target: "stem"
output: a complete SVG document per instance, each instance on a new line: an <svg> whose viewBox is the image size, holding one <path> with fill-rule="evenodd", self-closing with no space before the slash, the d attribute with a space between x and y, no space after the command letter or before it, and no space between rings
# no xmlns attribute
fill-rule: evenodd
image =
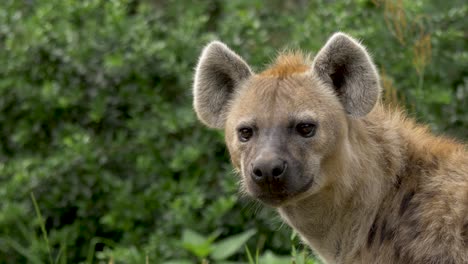
<svg viewBox="0 0 468 264"><path fill-rule="evenodd" d="M32 191L30 194L36 213L38 218L40 222L40 226L44 240L45 240L49 257L49 262L52 264L54 263L52 259L52 256L49 244L49 242L46 229L45 230L45 225L39 208L34 195Z"/></svg>

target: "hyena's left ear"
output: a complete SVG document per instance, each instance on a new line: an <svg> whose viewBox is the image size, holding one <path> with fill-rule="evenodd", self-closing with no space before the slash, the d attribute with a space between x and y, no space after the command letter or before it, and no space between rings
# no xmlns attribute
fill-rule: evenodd
<svg viewBox="0 0 468 264"><path fill-rule="evenodd" d="M243 82L252 75L251 69L243 59L231 50L224 44L218 41L213 41L205 47L200 57L195 73L193 93L194 97L194 107L199 119L208 126L220 129L224 127L225 119L227 114L229 102L240 85Z"/></svg>
<svg viewBox="0 0 468 264"><path fill-rule="evenodd" d="M313 66L313 72L323 81L332 86L339 97L346 111L352 116L358 117L363 116L370 112L378 100L380 93L379 77L376 68L370 58L364 47L351 37L343 33L335 33L327 42L314 59Z"/></svg>

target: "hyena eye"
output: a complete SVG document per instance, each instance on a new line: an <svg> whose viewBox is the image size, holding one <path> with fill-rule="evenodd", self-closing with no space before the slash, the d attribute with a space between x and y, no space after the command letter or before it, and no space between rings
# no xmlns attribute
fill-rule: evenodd
<svg viewBox="0 0 468 264"><path fill-rule="evenodd" d="M240 141L242 142L246 142L252 137L253 133L253 129L248 127L245 127L238 129L238 136Z"/></svg>
<svg viewBox="0 0 468 264"><path fill-rule="evenodd" d="M300 123L296 125L296 130L300 136L308 138L314 136L316 132L316 124L312 123Z"/></svg>

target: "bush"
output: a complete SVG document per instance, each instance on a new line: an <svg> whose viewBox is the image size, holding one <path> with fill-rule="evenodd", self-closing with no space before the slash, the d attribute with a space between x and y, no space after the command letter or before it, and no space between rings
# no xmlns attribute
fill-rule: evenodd
<svg viewBox="0 0 468 264"><path fill-rule="evenodd" d="M219 238L229 237L249 229L257 230L256 238L249 240L248 248L268 248L279 254L290 253L290 232L270 209L260 209L246 198L238 201L237 184L223 142L222 133L205 129L197 122L191 106L191 86L193 69L201 49L206 42L219 37L259 69L280 49L288 46L316 52L331 33L337 30L347 31L365 42L382 72L387 98L405 102L413 115L430 124L437 131L468 138L468 114L466 110L468 89L466 45L464 23L468 7L463 1L453 2L451 6L419 0L404 3L389 1L268 1L208 1L193 3L189 1L99 0L73 0L25 1L5 0L0 5L0 167L0 263L45 263L51 258L73 263L97 260L107 261L111 258L124 263L144 263L147 257L153 264L170 259L193 258L188 250L182 250L182 230L191 229L204 234L219 233ZM36 216L30 193L35 196L43 218L50 248L44 241L41 231L41 219ZM241 252L231 260L246 260L246 254Z"/></svg>

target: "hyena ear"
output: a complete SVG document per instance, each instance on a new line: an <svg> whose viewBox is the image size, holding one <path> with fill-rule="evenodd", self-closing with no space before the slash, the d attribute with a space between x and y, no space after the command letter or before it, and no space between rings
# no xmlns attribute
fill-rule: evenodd
<svg viewBox="0 0 468 264"><path fill-rule="evenodd" d="M251 69L243 59L231 50L224 44L218 41L213 41L205 47L200 57L195 73L193 93L194 97L194 107L199 119L209 127L223 129L228 109L228 103L241 83L247 79L252 75Z"/></svg>
<svg viewBox="0 0 468 264"><path fill-rule="evenodd" d="M372 110L380 95L379 77L376 68L364 47L351 37L343 33L335 33L327 42L314 59L313 66L313 71L323 81L331 85L335 90L348 114L357 117L364 116Z"/></svg>

